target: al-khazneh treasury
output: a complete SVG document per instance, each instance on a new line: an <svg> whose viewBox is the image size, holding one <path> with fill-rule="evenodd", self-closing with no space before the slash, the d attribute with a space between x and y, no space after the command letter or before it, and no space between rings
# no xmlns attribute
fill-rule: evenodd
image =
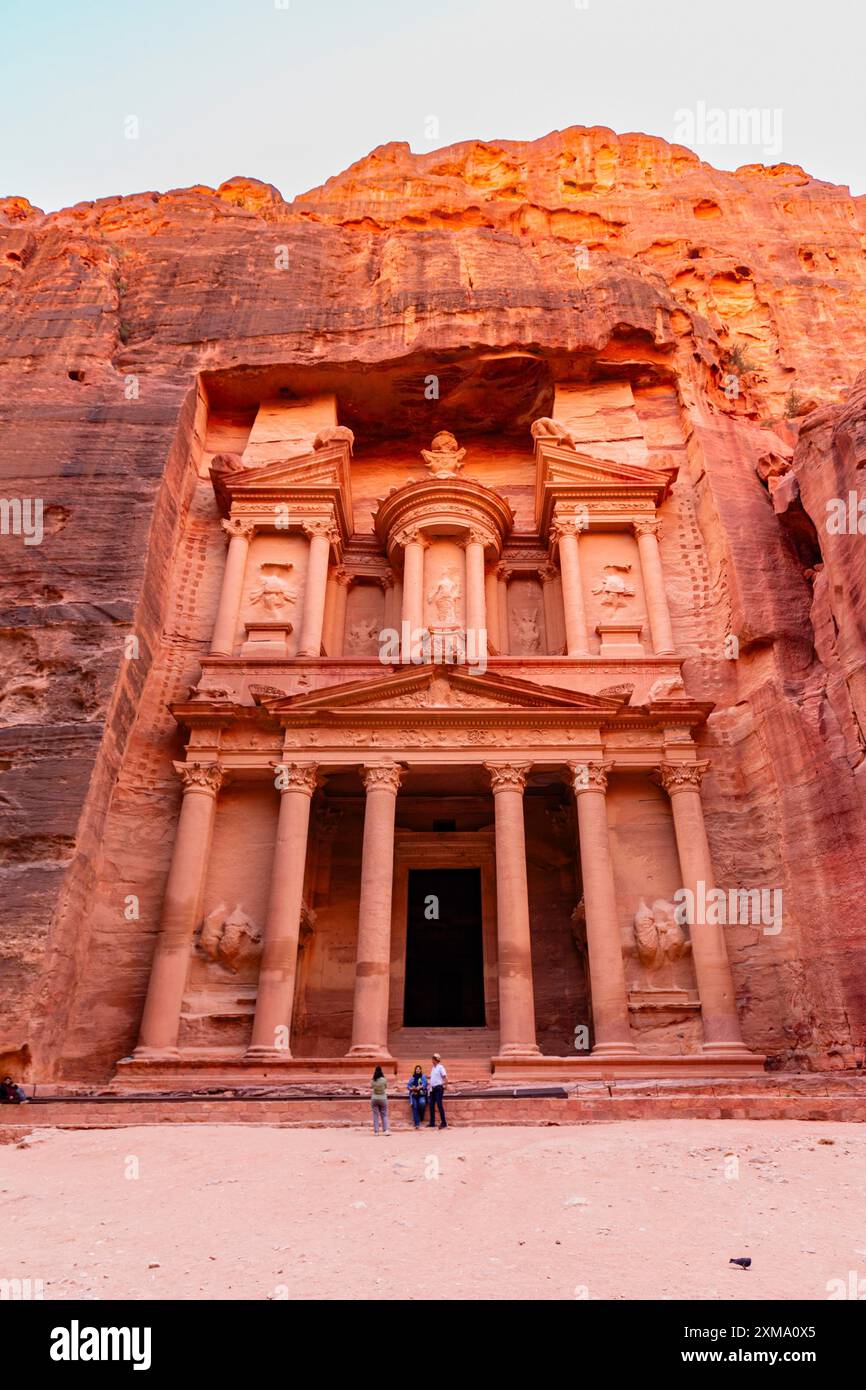
<svg viewBox="0 0 866 1390"><path fill-rule="evenodd" d="M789 165L716 172L685 149L645 136L575 128L532 142L474 142L420 155L390 144L291 204L256 180L104 200L46 215L19 198L0 199L0 436L4 500L0 579L0 1063L27 1080L165 1090L367 1078L374 1058L390 1071L443 1052L455 1080L752 1076L763 1069L860 1072L866 1058L866 939L860 918L866 849L863 779L866 720L866 546L859 530L866 440L866 229L862 201ZM39 536L25 533L28 500L40 499Z"/></svg>

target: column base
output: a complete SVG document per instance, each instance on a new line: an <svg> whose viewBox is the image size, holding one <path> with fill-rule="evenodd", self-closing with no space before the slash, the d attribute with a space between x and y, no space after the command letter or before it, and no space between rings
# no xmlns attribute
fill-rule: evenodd
<svg viewBox="0 0 866 1390"><path fill-rule="evenodd" d="M542 1056L540 1048L535 1044L525 1044L515 1043L500 1046L498 1056L505 1058L518 1058L534 1059Z"/></svg>
<svg viewBox="0 0 866 1390"><path fill-rule="evenodd" d="M355 1058L368 1059L374 1061L392 1061L393 1059L387 1045L359 1044L351 1047L345 1056L349 1058Z"/></svg>
<svg viewBox="0 0 866 1390"><path fill-rule="evenodd" d="M289 1061L294 1060L290 1048L279 1049L265 1045L251 1045L244 1054L244 1061L253 1063Z"/></svg>
<svg viewBox="0 0 866 1390"><path fill-rule="evenodd" d="M133 1060L137 1062L155 1062L180 1060L181 1052L177 1046L158 1048L145 1045L138 1045L131 1055Z"/></svg>
<svg viewBox="0 0 866 1390"><path fill-rule="evenodd" d="M701 1047L702 1054L712 1056L750 1056L754 1055L747 1045L741 1041L719 1041L717 1042L704 1042Z"/></svg>
<svg viewBox="0 0 866 1390"><path fill-rule="evenodd" d="M638 1055L635 1044L627 1041L620 1042L609 1042L596 1044L592 1049L590 1055L593 1059L622 1058L626 1059Z"/></svg>

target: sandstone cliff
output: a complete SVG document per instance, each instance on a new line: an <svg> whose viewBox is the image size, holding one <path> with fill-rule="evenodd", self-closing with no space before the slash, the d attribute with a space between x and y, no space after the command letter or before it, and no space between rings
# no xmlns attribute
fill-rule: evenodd
<svg viewBox="0 0 866 1390"><path fill-rule="evenodd" d="M4 534L0 663L0 838L4 847L0 1053L62 1073L70 1011L102 942L86 925L103 830L154 651L185 636L167 629L166 572L192 490L188 461L200 449L207 381L281 366L353 371L359 412L375 434L379 392L402 403L395 424L410 433L420 426L413 383L439 370L465 430L484 425L489 394L505 388L527 353L533 369L520 375L515 429L539 414L553 374L597 379L618 374L675 389L684 424L697 530L709 563L691 598L714 609L740 646L737 661L697 640L686 653L689 690L716 703L710 733L725 772L707 788L707 815L720 881L784 884L787 926L776 944L733 943L748 1040L784 1067L862 1067L866 1034L866 947L858 910L866 848L863 802L864 685L863 536L827 531L827 503L857 491L866 449L866 275L864 202L789 165L719 173L688 151L649 137L576 127L528 144L469 142L422 156L389 144L291 204L256 179L86 203L46 216L19 197L0 200L0 409L4 498L44 498L46 535L41 546ZM123 642L131 630L141 641L137 660L124 660Z"/></svg>

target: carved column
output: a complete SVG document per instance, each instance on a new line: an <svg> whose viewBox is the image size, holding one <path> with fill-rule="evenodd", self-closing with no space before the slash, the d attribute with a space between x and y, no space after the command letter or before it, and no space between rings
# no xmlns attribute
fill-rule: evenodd
<svg viewBox="0 0 866 1390"><path fill-rule="evenodd" d="M316 764L280 764L277 770L280 795L280 805L252 1035L246 1058L253 1060L291 1056L290 1040L311 800L317 781Z"/></svg>
<svg viewBox="0 0 866 1390"><path fill-rule="evenodd" d="M733 983L722 924L708 924L701 906L715 885L700 792L701 781L708 763L687 764L662 763L658 771L658 780L670 797L683 887L692 893L696 920L689 922L694 966L700 998L704 1035L703 1052L748 1052L741 1035Z"/></svg>
<svg viewBox="0 0 866 1390"><path fill-rule="evenodd" d="M487 571L485 577L486 619L490 644L497 654L502 654L502 642L499 624L499 613L498 582L496 570L496 566L491 566Z"/></svg>
<svg viewBox="0 0 866 1390"><path fill-rule="evenodd" d="M536 1037L525 841L523 798L526 776L531 764L486 764L494 796L500 1032L500 1056L540 1056Z"/></svg>
<svg viewBox="0 0 866 1390"><path fill-rule="evenodd" d="M498 615L499 649L500 655L508 655L510 651L510 640L508 606L508 584L512 575L511 567L501 563L496 566L496 574L498 585Z"/></svg>
<svg viewBox="0 0 866 1390"><path fill-rule="evenodd" d="M298 656L317 657L321 655L325 601L331 545L335 537L334 527L330 521L310 521L302 528L309 541L309 548Z"/></svg>
<svg viewBox="0 0 866 1390"><path fill-rule="evenodd" d="M394 608L397 594L394 571L389 570L381 577L380 582L384 596L383 619L383 630L397 630L399 626L399 609Z"/></svg>
<svg viewBox="0 0 866 1390"><path fill-rule="evenodd" d="M233 656L236 631L250 542L256 529L252 523L238 518L221 521L222 528L229 537L229 541L219 603L211 645L211 655Z"/></svg>
<svg viewBox="0 0 866 1390"><path fill-rule="evenodd" d="M542 585L547 653L554 654L561 650L561 628L560 613L561 603L557 603L556 585L559 575L555 566L551 564L541 566L538 572Z"/></svg>
<svg viewBox="0 0 866 1390"><path fill-rule="evenodd" d="M557 518L551 530L551 541L558 546L562 584L563 603L566 637L566 651L568 656L584 656L589 654L586 616L579 557L578 536L583 528L578 520L570 518Z"/></svg>
<svg viewBox="0 0 866 1390"><path fill-rule="evenodd" d="M342 567L338 567L333 572L335 591L333 609L329 634L329 642L326 642L326 649L329 655L339 657L344 655L346 616L349 591L354 581L354 577Z"/></svg>
<svg viewBox="0 0 866 1390"><path fill-rule="evenodd" d="M611 1056L637 1052L630 1034L627 990L606 807L607 776L602 762L568 763L577 805L580 860L584 899L594 1038L593 1055Z"/></svg>
<svg viewBox="0 0 866 1390"><path fill-rule="evenodd" d="M394 836L396 801L403 770L397 764L363 767L362 772L366 794L363 841L352 1039L349 1056L388 1057L388 1023Z"/></svg>
<svg viewBox="0 0 866 1390"><path fill-rule="evenodd" d="M212 838L217 795L223 779L223 771L219 764L174 763L184 785L183 797L163 903L160 931L152 964L136 1056L176 1049L181 1010L189 966L192 938L200 918L203 887Z"/></svg>
<svg viewBox="0 0 866 1390"><path fill-rule="evenodd" d="M482 533L471 530L465 546L467 657L472 662L485 662L487 655L487 631L484 552L486 539Z"/></svg>
<svg viewBox="0 0 866 1390"><path fill-rule="evenodd" d="M658 655L669 655L674 653L674 641L658 541L661 525L657 519L636 520L634 527L638 545L642 577L654 652Z"/></svg>
<svg viewBox="0 0 866 1390"><path fill-rule="evenodd" d="M409 624L409 641L413 640L415 633L424 629L424 554L428 544L419 531L406 535L403 547L404 555L403 587L402 596L402 622Z"/></svg>

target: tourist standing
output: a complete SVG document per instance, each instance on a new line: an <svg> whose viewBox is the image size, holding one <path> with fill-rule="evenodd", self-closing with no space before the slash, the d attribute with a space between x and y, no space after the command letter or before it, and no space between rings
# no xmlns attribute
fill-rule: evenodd
<svg viewBox="0 0 866 1390"><path fill-rule="evenodd" d="M433 1064L429 1080L429 1127L436 1127L436 1109L438 1105L441 1120L440 1129L444 1129L447 1125L443 1103L444 1090L447 1082L447 1073L445 1068L442 1064L440 1054L434 1053L432 1057Z"/></svg>
<svg viewBox="0 0 866 1390"><path fill-rule="evenodd" d="M407 1085L412 1111L414 1127L419 1130L424 1120L428 1096L428 1080L420 1065L416 1065Z"/></svg>
<svg viewBox="0 0 866 1390"><path fill-rule="evenodd" d="M377 1065L373 1074L371 1092L371 1103L374 1135L378 1135L381 1121L384 1135L389 1135L388 1105L387 1094L387 1082L381 1066Z"/></svg>

